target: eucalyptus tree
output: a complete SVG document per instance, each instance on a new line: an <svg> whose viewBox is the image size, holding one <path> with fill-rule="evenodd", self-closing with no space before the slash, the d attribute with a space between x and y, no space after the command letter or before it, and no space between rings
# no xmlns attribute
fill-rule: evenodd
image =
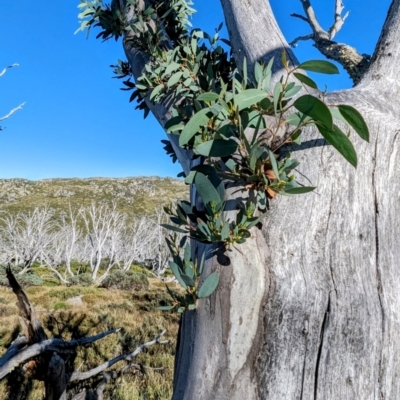
<svg viewBox="0 0 400 400"><path fill-rule="evenodd" d="M126 215L117 210L117 204L114 202L111 206L104 204L98 204L92 203L90 207L80 209L80 216L84 223L86 234L86 239L88 243L89 259L89 266L91 270L91 274L93 281L100 282L107 276L112 268L115 264L116 247L126 223ZM106 270L101 272L101 276L99 276L101 263L107 257L109 261Z"/></svg>
<svg viewBox="0 0 400 400"><path fill-rule="evenodd" d="M174 385L174 399L342 399L391 399L400 397L399 373L400 289L397 262L400 256L400 228L396 218L400 210L398 198L400 171L398 160L399 88L397 81L399 65L400 0L393 0L372 58L360 57L355 49L334 42L334 35L343 23L341 0L336 1L334 26L327 30L321 29L309 1L301 0L312 32L306 39L314 40L319 49L345 66L355 82L354 89L332 93L320 93L311 79L300 70L335 72L331 64L314 62L299 64L280 30L268 0L221 0L230 37L233 59L218 44L218 36L211 37L199 30L188 31L187 24L192 11L190 0L118 0L109 5L97 0L81 2L83 27L101 26L100 38L121 37L128 62L120 62L116 70L139 103L138 108L153 113L167 133L166 151L181 163L187 182L192 185L191 204L183 202L175 209L167 208L174 230L185 233L201 244L186 245L184 260L176 250L186 244L168 239L174 259L170 266L189 295L178 310L183 312L178 343ZM346 125L352 127L351 142L344 133ZM303 196L276 196L298 193ZM300 165L289 155L289 149Z"/></svg>
<svg viewBox="0 0 400 400"><path fill-rule="evenodd" d="M8 255L7 263L14 259L16 264L21 263L25 267L21 270L20 274L27 272L36 260L40 259L48 250L53 240L55 228L55 224L53 220L53 211L46 206L42 207L35 207L34 210L27 213L20 212L15 215L8 213L3 213L0 219L1 223L0 232L2 245Z"/></svg>

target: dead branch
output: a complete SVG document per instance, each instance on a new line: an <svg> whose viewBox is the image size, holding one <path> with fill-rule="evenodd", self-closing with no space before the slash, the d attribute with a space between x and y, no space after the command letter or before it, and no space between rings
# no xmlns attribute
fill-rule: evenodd
<svg viewBox="0 0 400 400"><path fill-rule="evenodd" d="M7 66L0 72L0 77L1 77L6 73L8 69L15 67L18 67L19 65L18 63L14 63L14 64Z"/></svg>
<svg viewBox="0 0 400 400"><path fill-rule="evenodd" d="M77 339L66 342L61 339L49 339L39 343L36 343L22 350L0 367L0 379L2 379L15 368L30 359L36 357L45 353L45 352L52 351L59 353L69 352L79 346L89 344L101 339L111 334L119 332L121 329L114 329L94 336Z"/></svg>
<svg viewBox="0 0 400 400"><path fill-rule="evenodd" d="M165 334L166 330L164 330L153 340L143 344L139 346L131 353L118 356L111 360L110 360L95 368L85 372L74 371L70 378L70 382L86 380L94 376L99 374L116 363L122 360L130 361L145 349L155 344L165 344L169 341L160 341L160 338Z"/></svg>
<svg viewBox="0 0 400 400"><path fill-rule="evenodd" d="M357 84L368 68L370 63L370 56L364 54L360 55L356 49L346 44L334 42L333 39L343 26L345 21L349 15L349 12L342 16L344 8L342 0L335 0L335 6L334 21L332 25L328 30L324 30L319 23L313 8L309 0L300 0L306 16L294 13L290 15L308 23L312 29L312 33L307 35L299 36L289 43L291 47L296 47L299 41L313 40L316 48L325 56L329 59L335 60L343 66L349 74L354 83Z"/></svg>
<svg viewBox="0 0 400 400"><path fill-rule="evenodd" d="M13 114L19 110L21 110L26 103L25 101L24 103L23 103L16 107L12 109L9 113L2 117L0 117L0 121L6 120L6 119L10 118Z"/></svg>
<svg viewBox="0 0 400 400"><path fill-rule="evenodd" d="M6 270L6 275L10 285L18 300L17 305L22 315L20 319L20 322L22 326L23 332L28 344L32 344L36 343L41 342L47 339L47 336L41 324L37 318L35 314L34 310L28 299L27 295L21 287L12 273L10 265L9 264Z"/></svg>
<svg viewBox="0 0 400 400"><path fill-rule="evenodd" d="M169 342L160 340L166 331L161 332L153 340L140 345L131 353L118 356L111 360L86 372L75 371L69 376L65 369L65 363L62 354L69 353L79 346L90 344L111 334L119 332L120 329L109 330L94 336L77 339L66 342L61 339L48 339L42 327L26 294L12 273L9 265L6 272L10 285L18 300L18 307L22 315L20 321L24 333L15 340L7 351L0 359L0 381L17 367L23 364L26 375L34 379L45 380L45 398L49 400L66 400L66 388L68 383L86 380L99 374L103 374L103 379L97 388L95 392L81 392L75 396L74 400L85 399L102 400L105 387L110 380L119 377L131 368L161 370L154 368L146 367L131 362L137 355L145 349L155 344L164 344ZM111 371L107 372L104 370L123 360L128 363L118 371Z"/></svg>

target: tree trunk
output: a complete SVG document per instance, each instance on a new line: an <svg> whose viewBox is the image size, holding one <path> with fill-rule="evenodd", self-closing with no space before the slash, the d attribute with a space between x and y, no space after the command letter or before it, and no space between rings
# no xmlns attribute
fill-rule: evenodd
<svg viewBox="0 0 400 400"><path fill-rule="evenodd" d="M173 400L314 399L400 399L400 362L398 338L400 334L400 284L396 261L400 259L400 226L395 220L399 213L400 165L398 161L399 137L399 86L396 80L400 63L399 0L392 4L369 70L355 89L327 94L327 102L331 104L343 103L355 106L365 118L372 134L369 145L352 135L359 158L358 169L354 169L312 129L304 131L303 146L291 149L301 163L297 170L298 181L307 185L317 186L317 191L307 195L277 198L271 201L268 216L261 231L253 227L251 239L229 254L230 266L221 266L214 258L207 261L206 274L217 269L221 274L219 289L211 297L200 301L198 309L183 316L179 335ZM222 0L234 52L239 62L245 55L249 65L261 58L266 60L288 47L273 17L269 4L264 0ZM136 77L141 70L136 54L126 47L126 51ZM159 107L154 113L163 125L162 112ZM185 155L180 154L180 160L186 166ZM280 77L278 64L275 77Z"/></svg>

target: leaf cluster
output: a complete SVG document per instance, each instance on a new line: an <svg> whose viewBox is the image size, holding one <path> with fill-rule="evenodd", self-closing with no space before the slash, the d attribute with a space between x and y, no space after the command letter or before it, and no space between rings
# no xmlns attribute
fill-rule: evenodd
<svg viewBox="0 0 400 400"><path fill-rule="evenodd" d="M302 72L307 71L330 74L338 73L337 67L327 61L311 60L294 67L290 66L284 51L281 58L286 72L278 82L272 82L273 58L267 65L256 63L250 75L245 61L239 72L230 52L219 43L230 46L230 42L219 38L220 25L213 37L198 29L187 32L188 18L194 10L190 8L191 2L176 0L146 3L142 0L128 0L134 16L126 27L129 44L150 55L143 74L135 83L131 81L127 64L120 62L115 70L121 79L128 77L124 82L127 90L132 90L130 101L136 100L147 116L149 102L156 104L175 99L172 117L165 126L168 134L179 135L179 146L192 152L197 161L184 181L194 187L202 202L199 209L187 202L180 202L174 211L171 206L164 209L173 225L167 224L163 226L174 232L204 243L217 243L227 249L230 245L244 243L251 235L250 230L266 216L268 201L278 194L291 195L307 193L316 188L298 185L293 172L298 165L297 161L279 151L282 146L301 144L302 129L313 125L325 140L331 145L353 166L357 167L357 154L349 137L352 129L364 140L369 141L368 129L359 111L348 105L327 105L315 82ZM167 239L173 258L171 269L186 291L186 300L177 310L194 309L198 298L215 290L217 279L208 277L200 289L199 285L204 259L198 264L190 258L191 248L186 246L183 259L172 241ZM239 206L234 217L226 212L226 185L235 185L249 192L245 198L255 199ZM164 141L166 151L175 162L176 158L169 142ZM105 30L105 23L91 10L90 14ZM201 291L208 279L212 282L205 286L208 290Z"/></svg>
<svg viewBox="0 0 400 400"><path fill-rule="evenodd" d="M175 310L180 313L182 313L187 310L195 310L199 299L209 297L217 288L219 281L219 274L215 273L211 273L203 282L201 279L204 268L205 256L203 255L200 260L196 259L193 262L192 255L192 247L188 244L184 247L183 258L181 255L181 249L184 244L176 245L176 234L174 237L170 236L167 241L173 259L170 263L170 267L174 275L186 292L183 297L175 294L167 286L167 290L173 300L173 305L160 307L160 309L166 311Z"/></svg>

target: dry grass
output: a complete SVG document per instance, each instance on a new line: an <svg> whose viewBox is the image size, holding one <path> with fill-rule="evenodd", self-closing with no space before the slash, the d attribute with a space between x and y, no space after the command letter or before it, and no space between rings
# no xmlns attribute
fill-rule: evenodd
<svg viewBox="0 0 400 400"><path fill-rule="evenodd" d="M131 352L140 344L152 339L164 329L168 330L165 338L169 340L170 344L154 346L138 356L135 362L153 368L163 368L160 372L144 368L145 373L135 370L125 374L118 382L111 382L105 394L105 399L126 400L162 400L171 398L172 392L173 363L178 325L178 315L160 312L157 307L169 300L164 289L152 284L149 290L136 293L87 287L30 287L26 291L49 337L60 337L66 340L91 335L114 328L122 328L118 334L109 336L87 347L79 348L76 353L70 356L67 363L68 367L72 369L88 370L119 354ZM19 331L16 300L11 290L3 287L0 290L0 354L4 353L9 344L14 340ZM43 385L39 382L25 382L18 370L0 383L0 399L17 400L38 400L43 398ZM83 306L70 306L66 299L82 294ZM81 389L83 385L69 388L71 394ZM115 367L123 367L123 361ZM95 384L95 380L88 384Z"/></svg>

